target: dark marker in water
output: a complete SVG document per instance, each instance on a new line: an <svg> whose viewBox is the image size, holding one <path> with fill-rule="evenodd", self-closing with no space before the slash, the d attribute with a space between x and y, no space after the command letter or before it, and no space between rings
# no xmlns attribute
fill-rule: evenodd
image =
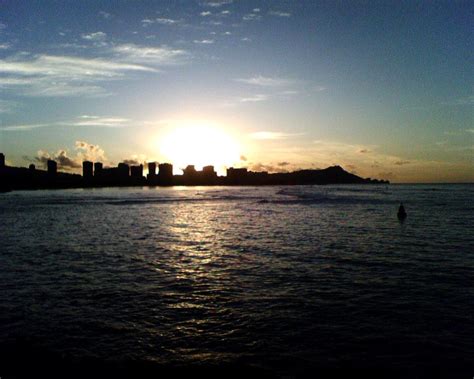
<svg viewBox="0 0 474 379"><path fill-rule="evenodd" d="M401 202L398 211L397 216L399 220L404 220L407 216L407 214L403 205Z"/></svg>

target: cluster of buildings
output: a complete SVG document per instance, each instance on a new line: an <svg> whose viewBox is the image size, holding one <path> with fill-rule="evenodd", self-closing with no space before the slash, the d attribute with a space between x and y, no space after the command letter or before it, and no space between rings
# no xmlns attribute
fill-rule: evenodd
<svg viewBox="0 0 474 379"><path fill-rule="evenodd" d="M180 185L291 185L314 184L387 184L388 181L373 179L365 179L345 171L339 166L334 166L319 170L302 170L286 173L251 172L244 168L227 168L227 176L218 176L213 166L206 166L201 170L196 170L195 165L189 165L184 169L182 175L173 175L173 166L169 163L158 164L154 162L147 163L148 173L145 178L143 165L129 165L125 163L119 163L117 167L104 167L101 162L84 161L82 166L83 170L82 175L59 172L57 162L49 159L46 164L47 170L37 170L33 163L27 168L5 166L5 155L0 152L0 191L15 189L64 188L96 187L111 186L126 186L159 185L163 186Z"/></svg>

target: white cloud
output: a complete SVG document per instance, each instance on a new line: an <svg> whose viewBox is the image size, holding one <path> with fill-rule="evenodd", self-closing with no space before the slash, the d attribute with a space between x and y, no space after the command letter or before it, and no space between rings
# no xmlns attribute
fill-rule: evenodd
<svg viewBox="0 0 474 379"><path fill-rule="evenodd" d="M5 50L10 48L12 46L8 43L1 43L0 46L0 50Z"/></svg>
<svg viewBox="0 0 474 379"><path fill-rule="evenodd" d="M89 58L83 58L71 56L36 55L25 54L20 56L0 60L0 83L0 87L7 88L19 91L22 95L55 97L59 96L79 96L86 95L95 96L107 94L102 87L98 86L98 82L123 78L126 72L134 71L143 72L158 72L153 68L126 62L119 62L107 59Z"/></svg>
<svg viewBox="0 0 474 379"><path fill-rule="evenodd" d="M214 42L214 40L212 39L205 39L201 40L194 40L193 42L196 44L213 44Z"/></svg>
<svg viewBox="0 0 474 379"><path fill-rule="evenodd" d="M212 0L210 1L206 1L202 3L202 5L212 7L219 7L230 4L234 1L232 0Z"/></svg>
<svg viewBox="0 0 474 379"><path fill-rule="evenodd" d="M109 19L113 17L112 16L110 13L103 11L99 11L99 15L105 19Z"/></svg>
<svg viewBox="0 0 474 379"><path fill-rule="evenodd" d="M236 81L257 86L270 87L284 86L294 83L290 80L281 78L277 78L265 77L260 75L255 77L247 78L240 78L234 80Z"/></svg>
<svg viewBox="0 0 474 379"><path fill-rule="evenodd" d="M84 115L80 116L78 120L66 124L73 126L90 126L105 127L109 127L113 128L122 127L130 125L130 120L125 118L111 117L104 117Z"/></svg>
<svg viewBox="0 0 474 379"><path fill-rule="evenodd" d="M209 11L204 11L199 14L204 17L209 16L213 13Z"/></svg>
<svg viewBox="0 0 474 379"><path fill-rule="evenodd" d="M81 35L82 39L94 41L102 41L106 39L107 35L106 33L100 31L98 32L91 33L87 34L83 34Z"/></svg>
<svg viewBox="0 0 474 379"><path fill-rule="evenodd" d="M255 8L254 7L253 12L256 13L260 12L260 8Z"/></svg>
<svg viewBox="0 0 474 379"><path fill-rule="evenodd" d="M155 23L163 25L175 25L180 23L180 21L178 20L167 18L157 18L155 19L144 19L141 21L144 27L145 26L150 25Z"/></svg>
<svg viewBox="0 0 474 379"><path fill-rule="evenodd" d="M179 49L173 49L166 46L156 47L142 46L133 44L125 44L114 46L111 50L119 56L122 60L133 63L144 63L160 65L178 63L179 59L187 55L186 51Z"/></svg>
<svg viewBox="0 0 474 379"><path fill-rule="evenodd" d="M259 102L268 100L269 96L264 94L256 94L256 95L240 98L239 101L243 103L254 102Z"/></svg>
<svg viewBox="0 0 474 379"><path fill-rule="evenodd" d="M256 21L261 19L261 16L257 14L251 13L246 15L245 15L241 18L245 21Z"/></svg>
<svg viewBox="0 0 474 379"><path fill-rule="evenodd" d="M26 131L38 128L49 126L51 126L51 124L44 124L41 123L37 124L24 124L10 125L3 127L0 126L0 131Z"/></svg>
<svg viewBox="0 0 474 379"><path fill-rule="evenodd" d="M291 13L279 11L269 11L269 14L274 16L281 17L291 17Z"/></svg>

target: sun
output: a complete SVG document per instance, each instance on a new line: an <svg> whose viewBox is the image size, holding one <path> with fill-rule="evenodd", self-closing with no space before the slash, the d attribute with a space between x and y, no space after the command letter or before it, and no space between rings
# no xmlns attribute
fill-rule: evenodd
<svg viewBox="0 0 474 379"><path fill-rule="evenodd" d="M181 169L189 165L195 165L196 169L200 169L204 166L213 165L219 174L223 174L226 168L238 163L240 157L239 150L239 146L236 140L219 128L207 125L193 124L194 125L178 126L173 129L159 141L161 155L171 163L173 164L175 173L181 173Z"/></svg>

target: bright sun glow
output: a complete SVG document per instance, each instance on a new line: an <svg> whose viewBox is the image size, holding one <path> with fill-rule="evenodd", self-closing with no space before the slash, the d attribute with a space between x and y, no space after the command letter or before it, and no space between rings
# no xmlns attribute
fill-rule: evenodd
<svg viewBox="0 0 474 379"><path fill-rule="evenodd" d="M205 125L193 125L177 127L168 134L163 137L160 142L160 150L162 155L173 164L175 173L181 173L180 169L184 168L188 165L195 165L196 169L200 169L204 166L209 165L214 165L216 171L220 174L225 173L225 168L233 165L239 161L239 147L236 141L220 129Z"/></svg>

